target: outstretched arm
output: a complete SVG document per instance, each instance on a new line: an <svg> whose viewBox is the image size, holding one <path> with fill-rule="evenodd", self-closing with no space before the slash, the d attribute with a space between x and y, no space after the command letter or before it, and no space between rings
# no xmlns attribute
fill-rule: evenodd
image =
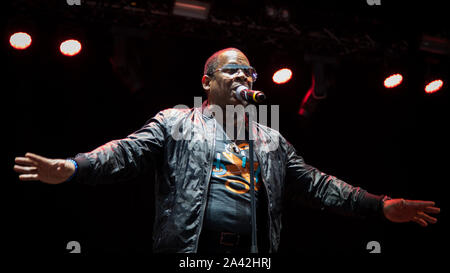
<svg viewBox="0 0 450 273"><path fill-rule="evenodd" d="M435 202L414 200L396 199L383 200L381 196L373 195L362 189L350 185L332 176L323 173L313 167L306 164L303 160L296 152L294 147L290 144L288 156L288 168L287 173L296 189L290 193L296 200L303 201L313 206L317 207L328 208L342 214L347 214L359 216L363 216L382 213L387 220L398 223L407 222L415 222L425 227L430 223L436 223L437 219L427 214L431 213L436 214L440 212L439 208L435 206Z"/></svg>
<svg viewBox="0 0 450 273"><path fill-rule="evenodd" d="M76 180L89 184L108 183L130 179L149 167L153 161L161 155L165 139L164 114L164 110L155 116L142 128L126 138L112 141L88 153L79 154L72 160L46 158L32 153L28 153L23 157L16 157L14 170L20 174L18 178L24 181L37 180L51 184L58 184L68 180L75 172Z"/></svg>

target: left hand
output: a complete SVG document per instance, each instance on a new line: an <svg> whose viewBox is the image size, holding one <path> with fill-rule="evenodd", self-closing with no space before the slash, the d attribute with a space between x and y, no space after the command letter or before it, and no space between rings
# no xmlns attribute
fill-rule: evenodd
<svg viewBox="0 0 450 273"><path fill-rule="evenodd" d="M383 212L387 219L393 222L399 223L412 221L417 223L424 227L428 226L428 222L433 224L437 222L437 219L428 215L427 213L431 213L436 214L440 212L440 208L434 206L436 202L430 201L409 200L401 199L393 199L384 201Z"/></svg>

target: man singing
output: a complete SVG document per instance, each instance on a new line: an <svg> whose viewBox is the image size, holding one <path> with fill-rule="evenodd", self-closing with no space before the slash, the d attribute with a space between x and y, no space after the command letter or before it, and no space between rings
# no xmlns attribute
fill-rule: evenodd
<svg viewBox="0 0 450 273"><path fill-rule="evenodd" d="M189 253L250 253L251 235L249 141L236 136L247 130L254 133L254 188L257 212L257 241L260 252L275 252L279 249L283 200L306 203L312 206L327 209L341 214L362 217L384 217L393 222L415 222L423 226L438 221L429 213L440 213L434 202L398 199L392 199L384 195L374 195L307 165L291 144L277 131L239 116L216 115L221 111L225 114L227 106L247 106L247 102L235 94L238 87L251 89L257 74L245 55L239 49L227 48L213 54L206 62L202 82L207 98L202 106L189 109L167 109L160 112L139 130L123 139L112 141L88 153L82 153L71 159L51 159L30 153L15 159L14 171L20 173L19 179L23 181L38 180L52 185L67 182L93 184L128 180L147 168L155 168L157 176L155 183L156 209L154 228L154 252ZM275 147L268 148L269 143L276 143Z"/></svg>

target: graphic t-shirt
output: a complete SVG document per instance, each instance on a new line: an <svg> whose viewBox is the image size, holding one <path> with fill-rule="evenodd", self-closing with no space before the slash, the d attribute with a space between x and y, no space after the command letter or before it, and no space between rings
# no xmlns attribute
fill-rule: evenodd
<svg viewBox="0 0 450 273"><path fill-rule="evenodd" d="M224 231L240 233L251 233L251 207L250 184L250 171L249 146L247 142L243 141L236 141L236 144L228 138L221 128L217 132L218 136L216 140L215 156L209 189L208 201L205 214L204 224L204 228L216 231ZM263 185L260 181L260 167L254 153L255 191L256 202L258 199L258 193Z"/></svg>

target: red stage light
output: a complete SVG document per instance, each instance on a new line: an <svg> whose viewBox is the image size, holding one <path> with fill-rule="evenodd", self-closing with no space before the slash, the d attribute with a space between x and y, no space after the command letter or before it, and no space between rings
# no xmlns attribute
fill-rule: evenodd
<svg viewBox="0 0 450 273"><path fill-rule="evenodd" d="M384 82L384 86L387 88L393 88L401 84L402 80L403 80L403 76L400 74L394 74L386 78Z"/></svg>
<svg viewBox="0 0 450 273"><path fill-rule="evenodd" d="M72 39L68 40L67 40L61 43L60 48L61 53L67 56L73 56L79 53L80 52L82 47L80 42L76 40Z"/></svg>
<svg viewBox="0 0 450 273"><path fill-rule="evenodd" d="M425 90L426 93L432 93L436 92L441 89L443 85L443 81L439 79L430 82L426 85Z"/></svg>
<svg viewBox="0 0 450 273"><path fill-rule="evenodd" d="M283 84L289 81L292 77L292 71L286 67L275 72L272 79L273 79L274 82L278 84Z"/></svg>
<svg viewBox="0 0 450 273"><path fill-rule="evenodd" d="M12 47L16 49L21 50L28 48L31 44L32 40L30 35L26 33L22 32L17 32L10 36L10 40L9 40Z"/></svg>

